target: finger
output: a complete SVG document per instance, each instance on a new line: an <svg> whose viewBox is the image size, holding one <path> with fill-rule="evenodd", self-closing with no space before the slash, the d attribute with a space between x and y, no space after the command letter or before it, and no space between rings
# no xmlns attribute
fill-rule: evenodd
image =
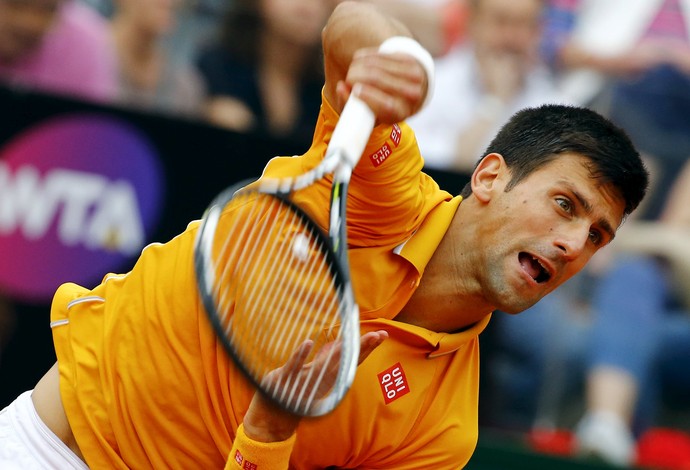
<svg viewBox="0 0 690 470"><path fill-rule="evenodd" d="M349 97L352 89L346 82L341 80L336 85L336 91L337 97L341 105L345 103Z"/></svg>
<svg viewBox="0 0 690 470"><path fill-rule="evenodd" d="M300 345L289 359L287 363L281 368L281 375L288 376L298 373L302 368L314 345L313 340L306 340Z"/></svg>
<svg viewBox="0 0 690 470"><path fill-rule="evenodd" d="M373 332L369 332L365 334L361 337L361 342L359 359L358 364L360 364L379 346L389 337L388 333L384 330L381 330Z"/></svg>
<svg viewBox="0 0 690 470"><path fill-rule="evenodd" d="M301 343L283 366L268 373L262 380L262 387L272 395L282 391L283 397L291 385L299 382L299 375L314 345L313 341L307 340Z"/></svg>
<svg viewBox="0 0 690 470"><path fill-rule="evenodd" d="M426 75L421 65L413 58L405 54L358 54L358 59L353 63L348 71L346 81L351 87L356 85L360 88L358 96L369 105L376 115L379 121L389 123L398 122L413 114L421 107L426 91Z"/></svg>
<svg viewBox="0 0 690 470"><path fill-rule="evenodd" d="M403 53L389 53L385 54L367 49L356 52L345 79L351 84L360 81L377 85L389 91L393 91L411 97L418 93L420 86L426 84L426 73L422 65L411 55Z"/></svg>
<svg viewBox="0 0 690 470"><path fill-rule="evenodd" d="M262 387L268 390L271 385L275 388L278 387L292 376L299 373L312 349L314 344L312 340L307 340L299 345L284 365L271 371L262 378Z"/></svg>

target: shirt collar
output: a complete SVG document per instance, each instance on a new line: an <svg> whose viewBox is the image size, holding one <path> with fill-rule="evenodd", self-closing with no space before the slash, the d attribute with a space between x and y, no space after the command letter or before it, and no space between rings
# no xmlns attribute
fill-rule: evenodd
<svg viewBox="0 0 690 470"><path fill-rule="evenodd" d="M417 231L407 240L394 248L394 253L398 254L414 265L420 275L422 274L431 257L436 250L447 230L459 205L462 200L462 196L456 196L450 200L442 202L432 210Z"/></svg>
<svg viewBox="0 0 690 470"><path fill-rule="evenodd" d="M427 350L427 358L431 359L457 351L459 349L469 341L474 339L485 329L493 315L489 314L476 323L461 331L455 333L435 332L422 327L383 318L363 321L361 323L363 331L373 331L382 329L395 332L392 334L407 344Z"/></svg>

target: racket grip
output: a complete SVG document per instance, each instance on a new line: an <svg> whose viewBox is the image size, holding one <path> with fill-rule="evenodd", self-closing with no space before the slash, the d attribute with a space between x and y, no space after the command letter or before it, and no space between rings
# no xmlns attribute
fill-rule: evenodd
<svg viewBox="0 0 690 470"><path fill-rule="evenodd" d="M333 132L329 146L329 149L340 153L340 157L349 165L350 170L356 166L365 148L375 124L375 116L373 112L366 103L357 97L355 88L348 99Z"/></svg>

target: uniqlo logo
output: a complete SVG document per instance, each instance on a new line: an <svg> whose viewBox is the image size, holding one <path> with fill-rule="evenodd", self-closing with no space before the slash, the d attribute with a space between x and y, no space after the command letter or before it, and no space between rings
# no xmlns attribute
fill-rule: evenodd
<svg viewBox="0 0 690 470"><path fill-rule="evenodd" d="M403 369L400 363L398 363L388 369L378 374L378 378L384 398L385 404L387 405L410 392L409 386Z"/></svg>
<svg viewBox="0 0 690 470"><path fill-rule="evenodd" d="M399 146L401 139L401 133L402 135L401 129L397 123L393 125L390 137L391 139L394 143L396 148Z"/></svg>
<svg viewBox="0 0 690 470"><path fill-rule="evenodd" d="M390 146L386 142L384 145L369 157L374 166L377 167L381 165L390 155L392 151Z"/></svg>
<svg viewBox="0 0 690 470"><path fill-rule="evenodd" d="M239 466L244 470L258 470L258 468L257 464L244 460L244 458L242 454L237 449L234 459L238 465Z"/></svg>
<svg viewBox="0 0 690 470"><path fill-rule="evenodd" d="M234 458L237 464L241 467L244 459L243 458L243 457L239 450L237 450Z"/></svg>

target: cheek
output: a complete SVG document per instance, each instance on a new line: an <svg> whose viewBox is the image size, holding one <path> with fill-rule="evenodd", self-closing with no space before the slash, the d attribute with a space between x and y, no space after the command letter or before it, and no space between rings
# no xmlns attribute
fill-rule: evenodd
<svg viewBox="0 0 690 470"><path fill-rule="evenodd" d="M592 253L584 253L576 259L568 263L565 269L563 278L563 282L568 280L581 271L588 264L592 257Z"/></svg>

